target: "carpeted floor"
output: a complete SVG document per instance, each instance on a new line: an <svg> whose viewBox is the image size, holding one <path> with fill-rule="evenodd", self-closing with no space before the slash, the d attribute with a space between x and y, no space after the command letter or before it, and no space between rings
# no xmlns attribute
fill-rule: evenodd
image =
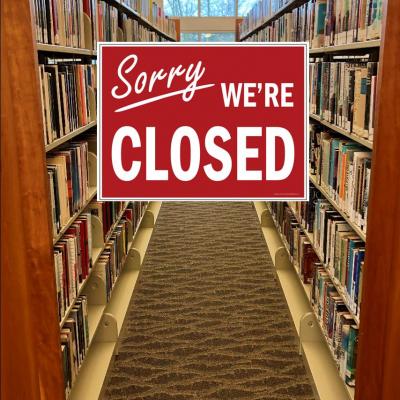
<svg viewBox="0 0 400 400"><path fill-rule="evenodd" d="M158 219L129 309L118 355L110 371L104 392L104 399L163 400L223 399L230 400L308 400L315 399L302 360L297 351L297 345L286 304L273 272L273 266L254 210L250 202L164 202Z"/></svg>

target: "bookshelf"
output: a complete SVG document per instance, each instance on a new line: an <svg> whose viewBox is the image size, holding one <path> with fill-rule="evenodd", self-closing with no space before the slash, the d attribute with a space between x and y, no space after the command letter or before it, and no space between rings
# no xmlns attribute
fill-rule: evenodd
<svg viewBox="0 0 400 400"><path fill-rule="evenodd" d="M254 205L268 249L276 269L276 276L284 295L297 333L299 337L299 352L303 355L305 363L315 385L314 390L316 398L327 400L352 399L354 395L351 388L346 388L338 374L336 366L331 354L330 348L310 304L310 286L302 283L295 265L291 262L287 244L265 202L255 202Z"/></svg>
<svg viewBox="0 0 400 400"><path fill-rule="evenodd" d="M95 276L88 275L87 282L82 288L82 292L88 296L89 300L94 302L89 308L88 317L90 337L88 350L70 394L69 399L95 399L99 398L109 365L117 348L118 337L122 329L124 320L139 273L140 268L161 206L161 202L152 202L148 206L139 224L136 232L131 236L128 246L129 250L124 262L121 272L112 288L110 300L105 302L101 294L104 290L101 286L106 283ZM98 371L94 380L93 376L93 370Z"/></svg>
<svg viewBox="0 0 400 400"><path fill-rule="evenodd" d="M8 273L7 286L2 284L1 293L9 298L2 305L2 319L7 318L6 335L2 341L2 378L9 383L1 388L2 398L57 399L98 399L108 366L117 349L117 342L144 257L162 202L149 202L136 227L125 215L130 205L124 204L106 234L100 217L91 215L91 266L86 277L80 280L73 297L68 300L68 306L62 309L63 315L57 315L57 294L53 246L60 246L72 228L87 215L87 208L95 199L97 193L96 158L93 135L96 125L95 90L87 90L87 110L90 117L87 122L45 145L43 136L42 103L38 72L39 64L46 64L48 59L56 59L62 62L95 64L97 55L89 41L86 48L36 43L34 0L2 3L2 78L10 82L7 91L2 91L2 102L7 105L7 124L2 114L2 130L9 132L6 142L1 137L2 191L2 236L7 237L2 243L2 279ZM57 233L53 234L49 203L49 183L45 160L71 148L76 141L87 141L87 194L85 199L63 224ZM65 394L62 357L60 349L60 334L81 302L81 295L87 299L87 348L69 395ZM121 261L120 268L110 287L99 266L107 255L121 231L121 225L125 228L127 253ZM157 35L152 38L171 41L175 39L119 1L108 0L103 4L108 4ZM92 34L85 14L85 36ZM17 207L15 213L3 212L6 204L9 210ZM16 55L12 59L5 55L11 51ZM22 236L17 226L24 227ZM3 183L10 188L5 193ZM99 371L93 380L93 370ZM14 346L17 339L20 345Z"/></svg>
<svg viewBox="0 0 400 400"><path fill-rule="evenodd" d="M68 385L68 391L63 397L70 399L98 399L112 357L117 350L116 346L130 300L161 204L160 202L152 202L147 206L136 229L128 221L128 241L126 254L120 262L120 269L115 278L109 279L107 270L103 273L104 258L113 247L115 235L129 203L124 204L105 235L103 225L99 217L91 215L92 254L91 267L87 274L78 284L66 308L62 310L63 314L59 322L61 336L65 335L65 326L71 319L71 313L80 307L82 297L87 300L86 313L88 334L84 354L79 361ZM53 239L53 245L57 244L86 211L96 195L97 161L93 144L89 138L88 166L89 186L87 199L71 217ZM94 90L89 86L87 91L90 122L56 139L45 146L45 152L49 154L56 150L63 149L74 139L82 137L96 127L96 107ZM42 56L69 58L76 62L97 59L95 50L38 43L37 50L40 61ZM175 40L171 37L145 19L138 13L119 1L108 0L102 3L127 16L166 40ZM122 29L118 28L116 37L120 39L124 36ZM85 39L88 40L86 28L89 24L85 21ZM97 371L96 380L92 379L93 370ZM89 28L89 37L93 33ZM69 368L73 366L67 361Z"/></svg>
<svg viewBox="0 0 400 400"><path fill-rule="evenodd" d="M389 260L387 256L382 256L379 247L384 240L388 255L395 253L400 263L399 253L385 243L394 243L387 232L384 238L378 234L383 227L378 215L385 208L384 201L387 192L383 182L390 186L392 202L400 196L399 190L394 190L388 177L384 175L384 163L394 180L394 161L396 157L392 147L389 156L385 150L390 143L396 147L396 153L400 150L398 137L395 141L389 132L394 132L389 122L391 118L387 106L391 100L390 109L397 114L393 109L398 102L394 86L390 86L390 72L384 74L385 68L393 73L400 64L398 56L399 45L394 43L399 30L394 21L400 17L400 5L393 1L383 1L382 39L364 40L350 43L311 48L309 52L310 59L318 58L326 62L331 62L335 58L361 60L366 55L372 55L369 61L380 60L377 78L377 101L374 105L376 110L374 140L370 140L334 124L319 115L309 114L310 122L323 127L335 137L344 139L348 138L368 151L373 150L372 176L378 176L376 170L380 168L380 181L371 177L368 210L368 236L365 228L361 229L325 188L320 184L315 175L310 174L308 179L365 244L367 252L363 273L362 289L363 293L361 318L353 312L346 290L333 275L314 243L313 236L305 228L295 209L288 204L292 213L323 267L359 329L359 342L357 362L357 377L355 389L348 386L339 376L331 346L310 302L310 287L301 280L298 266L290 253L289 245L267 204L263 202L256 202L255 206L271 255L274 260L278 279L289 306L292 318L299 335L300 348L308 368L315 382L316 396L322 400L329 399L354 399L358 400L389 399L394 396L393 388L387 385L384 393L380 386L385 378L380 372L376 372L377 365L382 366L391 378L395 375L389 369L397 362L392 358L388 363L383 357L389 345L377 333L381 329L375 320L377 312L382 314L382 309L395 302L393 294L382 299L382 293L390 292L389 274L386 270L382 280L377 265L383 265L383 259L392 266L391 272L392 277L398 275L399 268L394 272L393 260ZM253 40L262 37L261 31L279 18L309 2L304 1L290 1L252 29L241 34L240 41ZM394 321L393 314L389 312L390 326L399 332L399 323ZM384 229L393 233L390 218L385 216ZM387 213L397 220L399 216L394 217L393 212L399 207L393 206ZM379 343L382 354L370 350L377 347L375 341ZM302 323L304 319L309 323L308 327L302 333ZM385 334L391 338L394 347L393 332L388 329ZM382 325L387 319L381 314L378 319ZM312 333L307 332L309 326L317 327ZM381 89L386 85L386 97ZM372 292L380 301L375 302ZM373 391L368 390L372 381ZM395 386L393 378L391 383Z"/></svg>
<svg viewBox="0 0 400 400"><path fill-rule="evenodd" d="M378 83L378 99L376 121L377 134L374 141L373 166L371 178L370 211L368 218L367 250L365 263L366 269L363 284L363 310L360 325L360 337L358 357L358 375L356 389L356 400L393 399L398 396L400 343L398 339L400 331L400 322L398 309L400 288L400 252L398 228L399 224L400 174L398 166L398 156L400 149L400 138L398 134L400 127L399 101L400 81L397 74L400 69L400 43L398 39L400 34L400 2L393 0L384 0L383 5L383 26Z"/></svg>

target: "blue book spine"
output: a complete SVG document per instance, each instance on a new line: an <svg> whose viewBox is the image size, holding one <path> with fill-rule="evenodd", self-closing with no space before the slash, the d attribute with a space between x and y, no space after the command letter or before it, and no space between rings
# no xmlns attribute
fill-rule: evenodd
<svg viewBox="0 0 400 400"><path fill-rule="evenodd" d="M361 265L364 260L365 256L365 249L359 249L357 260L356 269L355 267L354 282L355 285L354 290L354 301L357 308L358 303L358 299L360 287L360 277ZM358 313L358 310L355 311Z"/></svg>

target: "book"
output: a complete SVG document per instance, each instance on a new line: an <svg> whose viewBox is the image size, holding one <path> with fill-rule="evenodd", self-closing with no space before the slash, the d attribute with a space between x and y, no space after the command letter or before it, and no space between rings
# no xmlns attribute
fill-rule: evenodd
<svg viewBox="0 0 400 400"><path fill-rule="evenodd" d="M336 290L331 284L328 276L323 267L316 267L315 274L312 285L311 298L312 305L330 346L332 354L337 364L338 369L343 380L346 384L353 387L355 383L358 330L357 326L351 315L347 312L346 307Z"/></svg>
<svg viewBox="0 0 400 400"><path fill-rule="evenodd" d="M347 61L342 58L338 62L325 62L317 59L310 64L310 108L311 112L326 121L356 135L368 140L373 140L374 111L373 111L376 100L375 84L378 66L378 62L366 61Z"/></svg>
<svg viewBox="0 0 400 400"><path fill-rule="evenodd" d="M129 20L134 26L135 35L127 36L124 40L134 41L138 40L145 41L164 41L165 39L157 30L164 32L172 38L176 38L176 29L175 22L164 14L162 3L147 0L130 2L126 1L122 3L129 7L125 13L112 6L105 1L89 0L34 0L34 15L36 39L38 43L57 45L82 49L95 50L98 41L119 41L123 39L119 35L118 29L122 28L122 19ZM139 18L131 19L132 9ZM151 26L157 28L152 30Z"/></svg>
<svg viewBox="0 0 400 400"><path fill-rule="evenodd" d="M63 366L66 398L68 397L74 383L80 367L83 361L89 345L88 305L87 297L82 295L76 300L75 304L63 326L60 333L61 343L62 362Z"/></svg>
<svg viewBox="0 0 400 400"><path fill-rule="evenodd" d="M71 217L82 208L89 196L88 161L88 155L87 142L72 142L62 150L49 153L47 160L47 167L50 190L50 197L49 201L52 212L53 230L54 237L67 225Z"/></svg>
<svg viewBox="0 0 400 400"><path fill-rule="evenodd" d="M92 90L95 94L96 68L95 64L83 64L57 59L51 59L47 59L48 64L43 64L39 65L39 78L42 96L43 118L45 145L47 145L81 127L93 121L95 116L91 115L90 106L89 91Z"/></svg>
<svg viewBox="0 0 400 400"><path fill-rule="evenodd" d="M310 138L310 146L311 162L310 169L315 178L316 182L328 193L330 198L337 203L338 207L349 217L350 221L359 227L362 231L366 232L366 221L368 206L369 185L372 157L372 152L366 149L361 145L348 139L339 138L313 126Z"/></svg>
<svg viewBox="0 0 400 400"><path fill-rule="evenodd" d="M114 224L119 217L121 217L120 213L124 207L125 203L123 202L101 202L95 201L88 204L87 211L99 218L100 222L102 223L103 229L103 236L105 243Z"/></svg>
<svg viewBox="0 0 400 400"><path fill-rule="evenodd" d="M67 310L77 297L80 286L88 276L92 265L92 243L91 238L92 234L91 221L91 213L83 213L70 227L62 237L54 246L55 274L57 293L59 321L63 319Z"/></svg>

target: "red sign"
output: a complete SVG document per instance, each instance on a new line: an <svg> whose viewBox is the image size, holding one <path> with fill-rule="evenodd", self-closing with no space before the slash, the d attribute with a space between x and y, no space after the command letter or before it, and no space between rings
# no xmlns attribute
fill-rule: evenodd
<svg viewBox="0 0 400 400"><path fill-rule="evenodd" d="M98 70L99 109L98 144L99 200L157 199L219 199L306 200L308 192L307 173L308 160L307 139L308 112L307 107L307 44L189 44L102 44L98 46L99 63Z"/></svg>

